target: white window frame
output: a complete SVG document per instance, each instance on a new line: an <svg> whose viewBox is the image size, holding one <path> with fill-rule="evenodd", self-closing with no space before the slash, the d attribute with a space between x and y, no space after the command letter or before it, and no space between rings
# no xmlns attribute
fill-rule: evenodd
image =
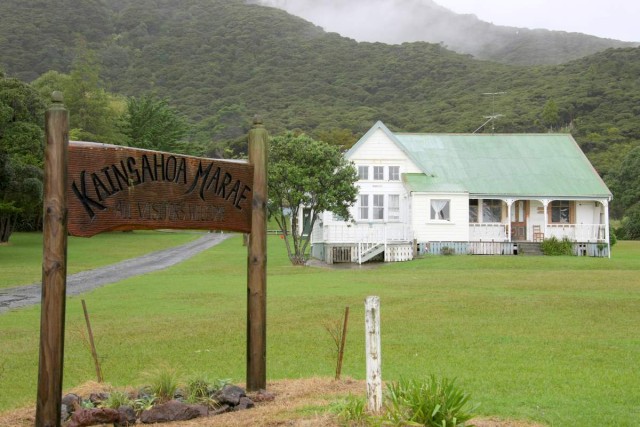
<svg viewBox="0 0 640 427"><path fill-rule="evenodd" d="M379 181L384 180L384 166L373 166L373 180Z"/></svg>
<svg viewBox="0 0 640 427"><path fill-rule="evenodd" d="M375 221L385 221L385 198L384 194L373 194L372 213L371 218Z"/></svg>
<svg viewBox="0 0 640 427"><path fill-rule="evenodd" d="M367 194L361 194L359 197L359 212L358 216L359 220L369 220L369 195Z"/></svg>
<svg viewBox="0 0 640 427"><path fill-rule="evenodd" d="M451 199L430 199L430 220L434 222L451 222Z"/></svg>
<svg viewBox="0 0 640 427"><path fill-rule="evenodd" d="M389 176L388 179L390 181L399 181L400 179L400 167L398 166L389 166L388 171Z"/></svg>
<svg viewBox="0 0 640 427"><path fill-rule="evenodd" d="M388 222L400 222L400 194L388 194L387 211L387 218Z"/></svg>
<svg viewBox="0 0 640 427"><path fill-rule="evenodd" d="M361 180L368 180L369 178L368 179L369 166L361 165L359 166L358 167L358 179Z"/></svg>

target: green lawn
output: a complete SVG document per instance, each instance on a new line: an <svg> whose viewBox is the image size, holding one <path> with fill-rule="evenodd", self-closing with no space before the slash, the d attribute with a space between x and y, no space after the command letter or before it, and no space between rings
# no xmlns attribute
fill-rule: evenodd
<svg viewBox="0 0 640 427"><path fill-rule="evenodd" d="M128 233L118 232L100 234L91 238L68 237L68 275L81 271L115 263L123 260L188 242L199 237L201 233L194 232L137 231ZM41 281L42 277L42 260L43 246L41 233L13 233L9 245L0 245L0 289L17 285L29 284Z"/></svg>
<svg viewBox="0 0 640 427"><path fill-rule="evenodd" d="M479 413L507 418L535 420L552 426L637 426L640 419L640 393L638 367L640 356L640 242L619 242L613 249L613 259L565 257L508 257L474 256L428 257L411 262L352 269L299 268L288 265L282 240L274 236L269 239L268 313L268 379L333 375L332 340L323 325L327 320L338 319L348 304L351 308L343 375L364 378L364 350L363 299L370 294L381 297L383 379L422 378L432 373L452 377L481 404ZM106 380L115 385L142 384L145 372L171 365L184 375L197 374L243 382L245 373L246 287L246 250L237 236L173 268L104 287L83 296L89 308ZM39 308L27 308L0 315L0 389L13 391L0 393L0 410L34 402L36 392ZM65 365L65 388L94 378L94 369L82 335L84 321L79 297L68 299Z"/></svg>

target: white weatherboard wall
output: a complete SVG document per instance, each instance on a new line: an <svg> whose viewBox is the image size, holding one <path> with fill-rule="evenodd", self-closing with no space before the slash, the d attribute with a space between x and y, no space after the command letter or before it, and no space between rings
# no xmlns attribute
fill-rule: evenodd
<svg viewBox="0 0 640 427"><path fill-rule="evenodd" d="M349 160L353 161L356 165L398 165L401 169L401 173L422 173L422 171L418 168L408 159L406 155L382 130L378 129L354 152L350 155Z"/></svg>
<svg viewBox="0 0 640 427"><path fill-rule="evenodd" d="M405 154L382 130L378 129L351 154L348 160L354 162L355 166L368 166L368 179L358 181L359 194L367 194L371 195L378 194L385 195L385 220L371 220L371 214L368 220L359 221L359 200L351 210L352 217L359 223L377 223L392 222L409 224L410 220L409 203L409 197L401 180L391 181L389 177L389 166L398 166L400 175L407 173L420 173L421 171ZM400 195L400 213L399 220L394 221L389 219L386 211L389 206L388 195ZM374 166L384 166L384 180L374 180ZM370 196L368 204L372 205L372 197Z"/></svg>
<svg viewBox="0 0 640 427"><path fill-rule="evenodd" d="M469 199L467 193L446 193L436 194L412 193L412 225L414 233L414 237L419 242L448 241L469 241ZM430 220L430 213L431 199L445 200L450 200L450 221Z"/></svg>

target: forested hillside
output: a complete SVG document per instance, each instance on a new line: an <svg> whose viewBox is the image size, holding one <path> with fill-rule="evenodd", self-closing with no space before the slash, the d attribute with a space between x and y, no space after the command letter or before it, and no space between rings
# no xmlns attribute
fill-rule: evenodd
<svg viewBox="0 0 640 427"><path fill-rule="evenodd" d="M493 113L504 115L494 122L496 132L525 132L570 131L608 183L612 181L622 160L632 148L640 145L640 48L613 49L557 66L512 66L474 59L448 50L440 45L421 42L396 45L361 43L329 32L279 10L235 0L94 0L49 2L40 0L3 0L0 5L3 22L0 26L0 65L8 76L30 81L51 69L68 75L81 54L95 59L83 63L88 76L95 72L95 83L114 96L111 105L118 106L118 97L146 95L165 99L190 121L189 143L209 153L236 155L243 150L243 139L253 115L259 112L273 135L286 130L300 130L337 144L350 145L378 119L398 131L473 132ZM36 84L43 93L66 76L49 73ZM102 139L118 142L118 134ZM75 68L76 78L81 81L81 68ZM489 92L505 92L494 96L482 95ZM492 131L490 124L479 131Z"/></svg>

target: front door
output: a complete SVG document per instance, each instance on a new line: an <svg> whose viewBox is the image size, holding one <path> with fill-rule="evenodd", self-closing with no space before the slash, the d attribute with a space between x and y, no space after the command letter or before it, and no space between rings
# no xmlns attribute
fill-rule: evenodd
<svg viewBox="0 0 640 427"><path fill-rule="evenodd" d="M523 200L518 200L513 204L511 212L511 241L525 241L527 237L526 221L526 217L527 201Z"/></svg>

